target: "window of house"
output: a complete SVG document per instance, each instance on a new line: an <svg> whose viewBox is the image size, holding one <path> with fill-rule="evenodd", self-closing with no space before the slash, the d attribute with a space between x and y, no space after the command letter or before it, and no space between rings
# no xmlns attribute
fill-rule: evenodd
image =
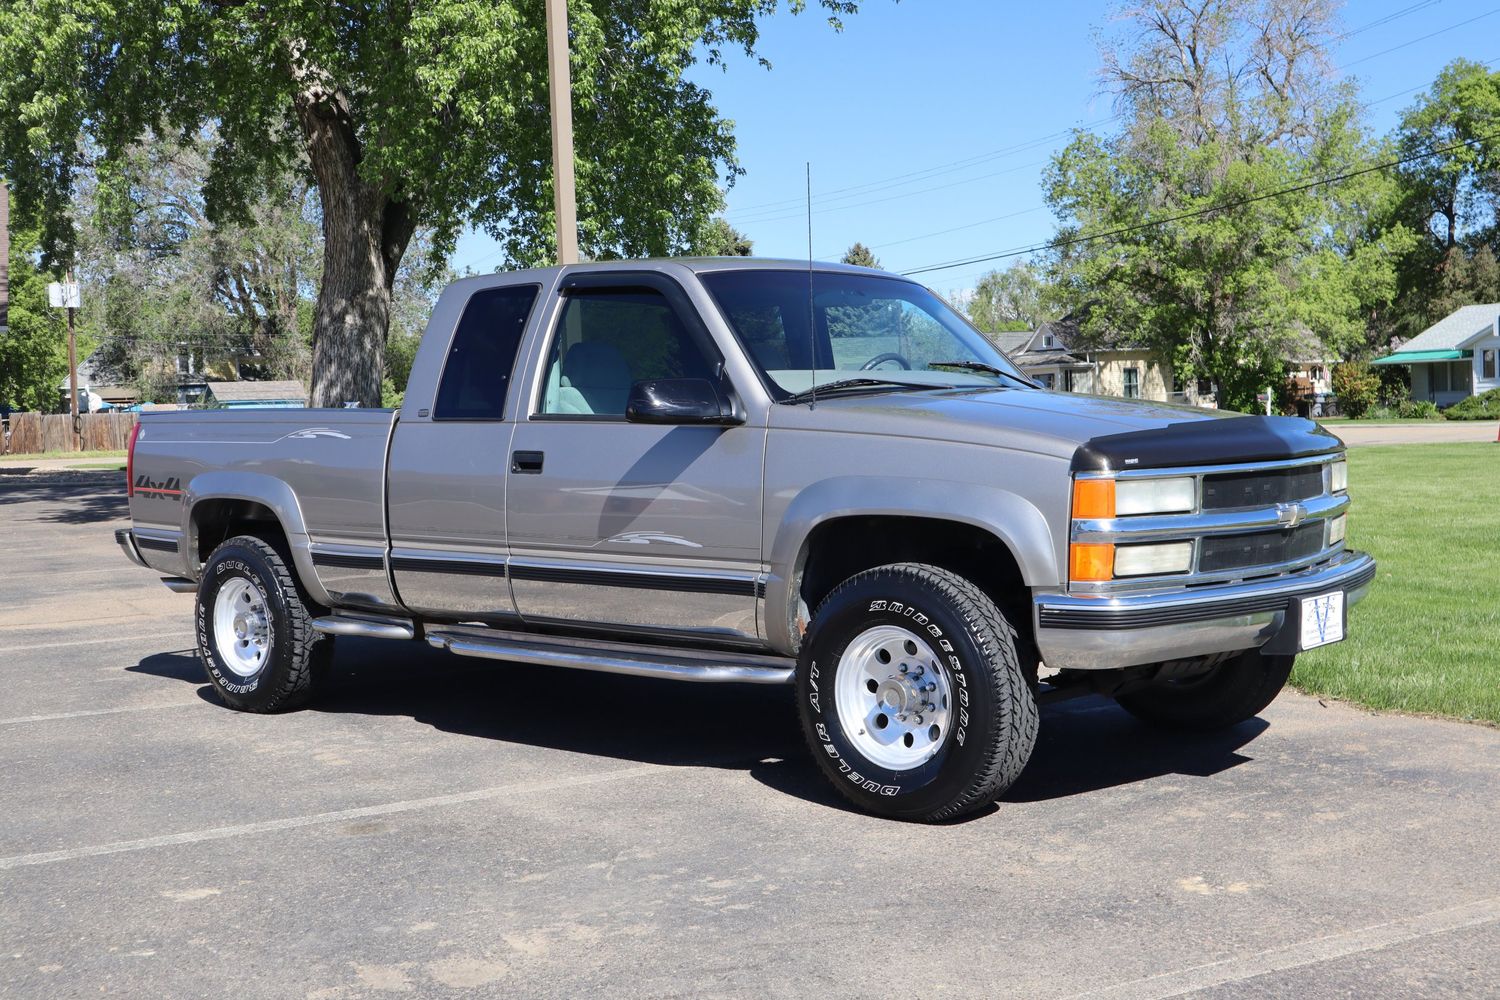
<svg viewBox="0 0 1500 1000"><path fill-rule="evenodd" d="M1429 367L1430 391L1436 393L1449 391L1449 364L1434 364Z"/></svg>
<svg viewBox="0 0 1500 1000"><path fill-rule="evenodd" d="M1214 390L1212 380L1204 377L1197 379L1197 394L1200 396L1208 396L1213 394Z"/></svg>
<svg viewBox="0 0 1500 1000"><path fill-rule="evenodd" d="M468 301L453 337L445 363L434 408L434 420L502 420L518 347L538 291L535 285L523 285L477 291Z"/></svg>
<svg viewBox="0 0 1500 1000"><path fill-rule="evenodd" d="M1126 367L1123 371L1123 394L1125 398L1140 398L1139 380L1141 371L1136 367Z"/></svg>
<svg viewBox="0 0 1500 1000"><path fill-rule="evenodd" d="M1451 387L1453 391L1466 393L1471 390L1472 372L1472 362L1452 362L1451 367Z"/></svg>
<svg viewBox="0 0 1500 1000"><path fill-rule="evenodd" d="M1486 380L1492 380L1496 378L1496 351L1492 349L1486 349L1481 352L1482 366L1482 378Z"/></svg>
<svg viewBox="0 0 1500 1000"><path fill-rule="evenodd" d="M1034 376L1035 380L1044 388L1050 390L1055 387L1055 375L1052 373L1044 373Z"/></svg>
<svg viewBox="0 0 1500 1000"><path fill-rule="evenodd" d="M1055 339L1052 334L1044 335L1044 348L1051 348L1055 347Z"/></svg>
<svg viewBox="0 0 1500 1000"><path fill-rule="evenodd" d="M623 416L633 382L650 379L689 377L713 379L715 369L696 340L692 337L665 296L655 289L645 287L573 291L568 295L550 350L542 414Z"/></svg>

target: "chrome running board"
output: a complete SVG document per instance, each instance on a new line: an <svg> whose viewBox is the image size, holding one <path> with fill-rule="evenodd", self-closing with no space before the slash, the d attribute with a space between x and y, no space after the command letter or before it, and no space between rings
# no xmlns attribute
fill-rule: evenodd
<svg viewBox="0 0 1500 1000"><path fill-rule="evenodd" d="M464 656L654 678L713 683L732 682L777 685L793 683L795 661L789 658L748 653L704 651L656 646L633 647L618 643L585 641L507 633L483 635L428 628L426 639L432 646Z"/></svg>
<svg viewBox="0 0 1500 1000"><path fill-rule="evenodd" d="M197 582L187 578L179 577L163 577L162 582L171 592L182 594L191 594L197 591Z"/></svg>
<svg viewBox="0 0 1500 1000"><path fill-rule="evenodd" d="M410 622L399 619L378 617L363 617L345 614L315 618L311 623L314 630L324 634L338 636L356 636L372 638L411 640L415 638L415 628Z"/></svg>

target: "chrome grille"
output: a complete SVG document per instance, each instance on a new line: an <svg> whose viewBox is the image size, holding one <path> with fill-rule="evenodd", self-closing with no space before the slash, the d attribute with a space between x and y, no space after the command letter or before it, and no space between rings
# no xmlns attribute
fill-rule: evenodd
<svg viewBox="0 0 1500 1000"><path fill-rule="evenodd" d="M1265 507L1304 500L1322 495L1324 488L1324 473L1322 464L1277 470L1259 470L1204 476L1202 486L1202 510Z"/></svg>

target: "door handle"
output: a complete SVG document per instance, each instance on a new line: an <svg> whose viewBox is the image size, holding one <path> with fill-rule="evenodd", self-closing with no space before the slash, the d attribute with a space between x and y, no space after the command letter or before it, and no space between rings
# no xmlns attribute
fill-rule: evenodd
<svg viewBox="0 0 1500 1000"><path fill-rule="evenodd" d="M544 453L540 451L513 451L511 471L516 474L539 474L543 471Z"/></svg>

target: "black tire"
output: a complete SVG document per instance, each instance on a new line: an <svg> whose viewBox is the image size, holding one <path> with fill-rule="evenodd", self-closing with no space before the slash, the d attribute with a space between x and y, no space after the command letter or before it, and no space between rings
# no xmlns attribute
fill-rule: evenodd
<svg viewBox="0 0 1500 1000"><path fill-rule="evenodd" d="M871 814L930 823L960 816L990 804L1017 779L1031 756L1038 729L1038 709L1018 654L1014 630L991 599L964 578L930 565L903 563L868 570L846 580L821 603L804 638L796 671L797 700L803 731L817 765L844 797ZM862 753L841 724L835 694L840 669L857 669L842 662L844 652L858 636L879 625L896 625L928 641L940 658L955 696L949 731L942 734L931 757L914 768L897 771L881 766Z"/></svg>
<svg viewBox="0 0 1500 1000"><path fill-rule="evenodd" d="M1264 655L1258 650L1250 650L1224 662L1202 677L1160 682L1117 696L1119 704L1142 721L1164 729L1207 732L1228 728L1255 717L1269 705L1286 684L1295 660L1294 655Z"/></svg>
<svg viewBox="0 0 1500 1000"><path fill-rule="evenodd" d="M198 652L218 697L229 707L246 712L269 713L301 707L312 697L315 675L323 671L331 655L332 644L311 628L312 615L286 559L274 546L255 536L236 536L216 547L204 567L196 598L196 627ZM238 577L250 581L264 597L264 619L267 642L265 655L256 672L244 674L229 667L217 648L214 635L214 610L220 591Z"/></svg>

